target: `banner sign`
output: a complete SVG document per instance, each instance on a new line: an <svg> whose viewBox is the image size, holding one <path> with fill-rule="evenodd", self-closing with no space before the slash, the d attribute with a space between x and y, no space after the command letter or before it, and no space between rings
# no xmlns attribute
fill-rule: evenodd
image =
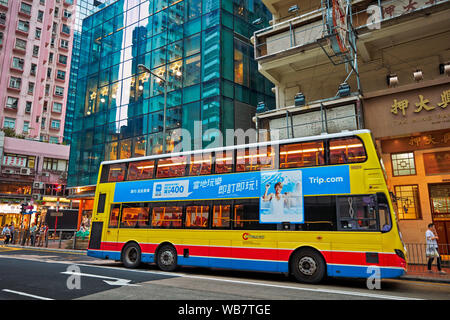
<svg viewBox="0 0 450 320"><path fill-rule="evenodd" d="M123 182L116 183L114 197L114 202L135 202L181 200L205 200L251 198L260 198L260 223L286 222L303 223L303 196L311 195L345 194L350 193L350 186L349 165L325 167L272 171L262 171L204 176L197 176L178 178Z"/></svg>

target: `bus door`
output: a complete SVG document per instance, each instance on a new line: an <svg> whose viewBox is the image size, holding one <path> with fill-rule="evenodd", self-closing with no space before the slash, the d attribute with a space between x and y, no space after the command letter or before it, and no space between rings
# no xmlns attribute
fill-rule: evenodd
<svg viewBox="0 0 450 320"><path fill-rule="evenodd" d="M370 276L368 266L380 265L382 247L381 234L379 231L379 221L377 211L377 199L376 195L351 195L347 196L337 196L337 233L332 243L333 256L332 258L334 266L330 270L333 276L343 276L350 275L364 277Z"/></svg>
<svg viewBox="0 0 450 320"><path fill-rule="evenodd" d="M232 249L232 267L240 269L263 271L279 271L279 264L275 261L278 259L277 246L277 242L275 238L275 232L268 232L263 229L270 229L272 225L259 224L259 199L252 201L236 201L233 212L233 229L240 229L233 232Z"/></svg>
<svg viewBox="0 0 450 320"><path fill-rule="evenodd" d="M104 241L102 244L102 250L104 250L105 258L116 260L120 260L120 253L118 243L119 225L121 208L121 204L112 204L110 208L109 215L106 225L104 237Z"/></svg>
<svg viewBox="0 0 450 320"><path fill-rule="evenodd" d="M217 231L211 232L209 253L210 261L209 260L210 267L227 268L232 268L232 249L232 242L231 240L232 236L231 229L232 205L230 201L215 201L212 207L212 222L211 220L212 229Z"/></svg>

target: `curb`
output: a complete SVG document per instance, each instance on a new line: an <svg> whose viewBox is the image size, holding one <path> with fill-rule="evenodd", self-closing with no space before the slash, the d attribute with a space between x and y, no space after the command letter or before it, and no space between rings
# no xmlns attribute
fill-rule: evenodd
<svg viewBox="0 0 450 320"><path fill-rule="evenodd" d="M424 277L413 275L404 275L406 276L402 276L398 279L402 280L411 281L420 281L436 283L450 284L450 279L444 279L436 278Z"/></svg>
<svg viewBox="0 0 450 320"><path fill-rule="evenodd" d="M78 253L87 254L87 250L83 250L65 249L59 248L39 247L35 247L16 245L4 245L4 247L18 248L25 249L35 250L42 251L53 251L71 253Z"/></svg>

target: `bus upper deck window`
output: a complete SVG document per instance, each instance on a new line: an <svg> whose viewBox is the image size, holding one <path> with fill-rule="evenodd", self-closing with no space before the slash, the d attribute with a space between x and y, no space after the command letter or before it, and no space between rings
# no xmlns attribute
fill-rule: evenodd
<svg viewBox="0 0 450 320"><path fill-rule="evenodd" d="M156 178L180 177L185 175L186 167L186 156L163 159L158 160L157 171Z"/></svg>
<svg viewBox="0 0 450 320"><path fill-rule="evenodd" d="M127 180L131 181L132 180L138 180L151 179L153 178L154 164L155 160L150 160L148 161L144 161L130 162L129 165L128 169Z"/></svg>
<svg viewBox="0 0 450 320"><path fill-rule="evenodd" d="M364 162L367 158L363 143L359 138L355 137L349 137L347 138L342 138L332 139L329 141L330 159L330 164L340 164L351 163Z"/></svg>
<svg viewBox="0 0 450 320"><path fill-rule="evenodd" d="M216 152L215 167L215 173L229 173L233 172L233 152L234 151L230 150L228 151L224 151Z"/></svg>
<svg viewBox="0 0 450 320"><path fill-rule="evenodd" d="M189 175L192 176L210 174L211 172L212 161L212 157L211 153L207 153L209 154L196 154L191 156L190 160L189 171Z"/></svg>
<svg viewBox="0 0 450 320"><path fill-rule="evenodd" d="M263 169L274 169L274 152L272 152L272 148L269 146L263 147L246 149L239 149L237 152L236 172L251 171L255 171Z"/></svg>
<svg viewBox="0 0 450 320"><path fill-rule="evenodd" d="M280 168L294 168L312 166L322 165L325 163L324 156L324 149L322 141L317 141L315 142L311 142L299 143L284 145L280 146Z"/></svg>
<svg viewBox="0 0 450 320"><path fill-rule="evenodd" d="M125 163L118 163L120 164L116 164L110 165L109 169L108 182L119 182L124 181L126 172L126 167L127 167Z"/></svg>

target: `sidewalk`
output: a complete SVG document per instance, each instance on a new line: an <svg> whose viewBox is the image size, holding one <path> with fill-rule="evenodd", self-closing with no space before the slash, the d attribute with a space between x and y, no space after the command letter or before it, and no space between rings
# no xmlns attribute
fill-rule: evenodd
<svg viewBox="0 0 450 320"><path fill-rule="evenodd" d="M408 266L408 270L406 274L400 277L399 279L406 280L424 281L429 282L446 283L450 283L450 268L446 267L441 268L448 273L443 275L438 273L436 264L433 264L431 273L427 271L427 265L414 265ZM86 250L75 250L71 248L69 249L65 248L65 241L62 241L60 249L59 246L59 240L48 240L48 247L42 247L23 246L16 244L13 245L11 244L6 245L6 247L29 249L46 251L58 251L62 252L71 253L86 254Z"/></svg>

